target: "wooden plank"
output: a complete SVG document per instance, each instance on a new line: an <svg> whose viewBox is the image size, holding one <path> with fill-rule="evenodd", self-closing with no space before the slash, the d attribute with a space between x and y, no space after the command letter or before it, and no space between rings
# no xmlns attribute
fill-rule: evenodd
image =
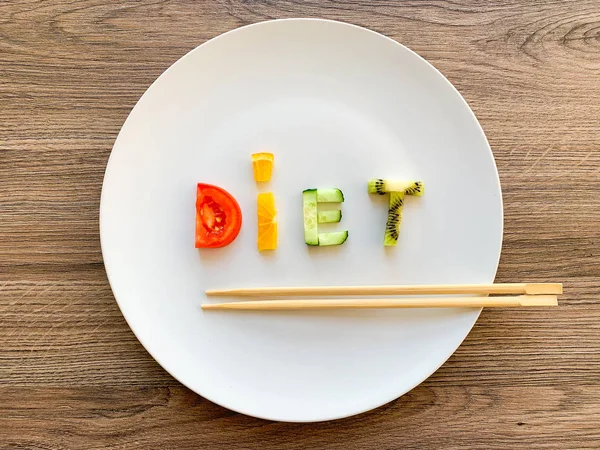
<svg viewBox="0 0 600 450"><path fill-rule="evenodd" d="M400 399L368 413L338 421L302 425L266 421L236 414L210 403L182 387L148 388L125 387L103 388L63 388L51 390L32 388L0 388L0 415L4 426L0 430L0 440L10 448L74 448L99 449L108 447L124 449L145 448L202 448L219 449L242 448L252 449L279 448L303 450L307 448L352 449L374 448L397 449L443 448L450 450L469 448L505 449L510 448L598 448L600 433L597 424L600 420L600 391L597 385L576 385L570 384L529 387L477 387L473 385L447 387L440 383L426 382Z"/></svg>
<svg viewBox="0 0 600 450"><path fill-rule="evenodd" d="M599 20L598 0L535 2L515 0L488 3L471 0L302 2L298 0L263 2L229 1L13 0L0 3L0 399L0 448L191 448L433 448L600 448L600 388L600 280L600 155ZM549 311L485 311L466 341L444 366L425 383L395 402L361 416L331 423L303 425L269 423L231 413L189 392L162 370L135 339L118 310L104 274L98 234L98 208L105 165L118 130L139 97L161 72L196 45L235 27L267 19L290 17L320 17L352 22L381 32L416 50L443 72L465 97L480 120L494 152L502 182L505 211L505 239L497 281L563 281L566 290L559 308Z"/></svg>
<svg viewBox="0 0 600 450"><path fill-rule="evenodd" d="M45 274L37 276L35 281L7 281L0 285L0 315L2 322L0 329L0 378L19 386L36 386L48 384L55 386L69 386L81 384L88 386L111 386L115 384L142 386L161 386L178 384L158 366L136 340L121 315L100 266L96 271L80 274L82 280L74 280L66 273L64 281L45 281ZM592 278L572 278L565 286L565 292L558 307L545 310L485 310L473 330L460 348L438 373L437 377L446 384L459 385L475 378L479 386L509 385L517 380L524 385L543 385L549 382L594 382L600 379L600 330L597 280Z"/></svg>

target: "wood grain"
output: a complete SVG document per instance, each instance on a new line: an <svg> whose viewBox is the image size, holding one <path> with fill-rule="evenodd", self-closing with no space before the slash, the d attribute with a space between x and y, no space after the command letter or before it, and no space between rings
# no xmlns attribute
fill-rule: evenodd
<svg viewBox="0 0 600 450"><path fill-rule="evenodd" d="M0 3L0 448L6 448L254 448L273 449L458 448L600 448L600 82L600 3L596 0L533 2L522 0L480 1L301 1L82 0L11 0ZM206 401L179 385L153 361L130 332L114 301L104 273L98 238L98 205L104 169L116 135L131 108L150 83L181 55L208 39L234 27L267 19L302 16L344 20L379 31L414 49L440 69L461 92L478 116L494 151L503 187L505 214L505 239L497 281L564 281L564 302L553 310L485 311L464 344L435 375L405 396L375 411L341 421L302 425L267 422L235 414Z"/></svg>

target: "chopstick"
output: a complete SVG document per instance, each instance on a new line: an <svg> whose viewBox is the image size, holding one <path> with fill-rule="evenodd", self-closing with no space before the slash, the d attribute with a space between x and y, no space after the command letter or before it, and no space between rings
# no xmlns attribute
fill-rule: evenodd
<svg viewBox="0 0 600 450"><path fill-rule="evenodd" d="M523 307L546 306L558 306L557 295L520 295L518 296L492 297L447 297L376 299L353 299L283 300L249 301L212 304L203 304L201 309L208 310L289 310L312 309L344 309L348 308L357 309L409 308L444 308L467 307L477 308L486 307Z"/></svg>
<svg viewBox="0 0 600 450"><path fill-rule="evenodd" d="M562 294L562 284L558 283L504 283L500 284L474 284L440 285L354 286L276 287L271 287L206 290L206 296L229 296L252 297L277 296L358 295L419 295L490 294L553 295Z"/></svg>

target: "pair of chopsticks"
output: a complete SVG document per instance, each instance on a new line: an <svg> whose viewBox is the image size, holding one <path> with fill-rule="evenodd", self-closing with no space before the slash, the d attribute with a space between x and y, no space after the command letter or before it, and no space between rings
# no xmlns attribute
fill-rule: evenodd
<svg viewBox="0 0 600 450"><path fill-rule="evenodd" d="M266 300L221 303L213 304L203 304L201 309L210 310L284 310L352 308L356 309L407 308L506 307L558 306L557 295L562 294L562 283L504 283L504 284L446 285L379 286L281 287L251 288L220 290L207 290L206 295L210 297L233 296L249 298L256 297L328 296L385 295L393 295L397 296L418 295L423 297L409 298L353 298ZM480 295L483 297L439 297L443 295ZM487 297L487 295L504 295L500 296Z"/></svg>

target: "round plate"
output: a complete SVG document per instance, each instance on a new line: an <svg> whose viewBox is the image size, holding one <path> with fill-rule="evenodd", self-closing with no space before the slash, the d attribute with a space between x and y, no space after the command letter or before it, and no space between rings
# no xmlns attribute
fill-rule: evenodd
<svg viewBox="0 0 600 450"><path fill-rule="evenodd" d="M153 357L176 379L203 397L233 410L257 417L285 421L318 421L344 417L375 408L402 395L427 378L456 350L479 316L480 309L390 310L341 310L325 312L249 313L201 311L205 289L259 286L487 283L494 280L501 248L503 218L500 187L493 156L480 125L462 97L442 75L421 57L390 39L361 27L325 20L294 19L259 23L229 32L194 49L162 74L141 98L121 130L108 163L102 192L100 226L103 255L112 290L131 329ZM220 185L236 197L243 211L243 227L236 241L224 249L194 249L196 182ZM345 193L342 222L322 229L349 230L349 238L341 247L309 248L303 241L301 192L313 187L338 187ZM372 177L425 180L425 196L406 198L398 247L385 249L382 244L387 212L386 197L367 194L367 181ZM279 212L279 249L261 255L256 248L256 196L261 191L274 191ZM274 180L261 186L253 181L250 154L261 150L275 153Z"/></svg>

